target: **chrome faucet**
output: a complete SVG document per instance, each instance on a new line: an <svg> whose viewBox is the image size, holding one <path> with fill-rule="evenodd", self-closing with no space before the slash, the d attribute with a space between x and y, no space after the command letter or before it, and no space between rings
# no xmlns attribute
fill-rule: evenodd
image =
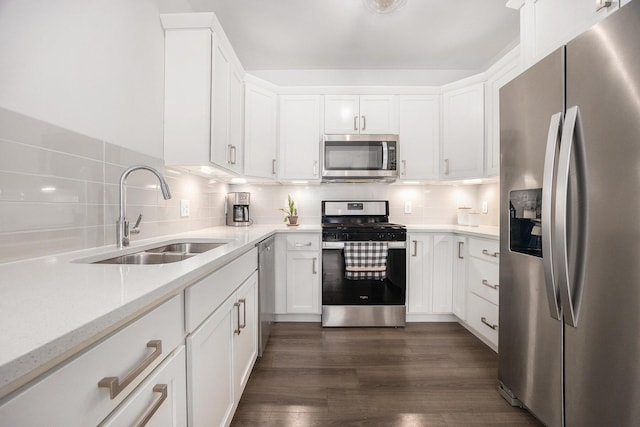
<svg viewBox="0 0 640 427"><path fill-rule="evenodd" d="M142 214L139 215L133 228L129 228L129 222L126 218L125 213L125 182L130 173L137 170L147 170L153 173L159 179L161 191L165 200L170 199L171 197L170 191L167 183L160 173L152 167L141 165L130 167L123 172L120 178L119 191L119 217L116 224L117 236L117 248L123 248L129 245L130 241L129 238L130 234L138 234L140 230L139 226L142 218Z"/></svg>

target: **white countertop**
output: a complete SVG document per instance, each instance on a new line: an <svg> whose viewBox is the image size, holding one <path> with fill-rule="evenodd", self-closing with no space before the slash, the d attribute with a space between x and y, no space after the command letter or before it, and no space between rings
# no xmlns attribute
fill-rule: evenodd
<svg viewBox="0 0 640 427"><path fill-rule="evenodd" d="M77 352L87 347L159 303L180 292L186 287L252 248L259 242L275 232L321 232L320 224L289 227L285 225L256 225L240 228L222 226L135 242L130 247L119 250L114 245L81 251L0 264L0 398L18 388ZM198 239L225 240L229 243L181 262L155 265L116 265L83 263L76 260L97 260L154 247L160 242L184 239ZM499 227L468 227L453 225L408 225L408 232L449 232L493 238L499 237Z"/></svg>

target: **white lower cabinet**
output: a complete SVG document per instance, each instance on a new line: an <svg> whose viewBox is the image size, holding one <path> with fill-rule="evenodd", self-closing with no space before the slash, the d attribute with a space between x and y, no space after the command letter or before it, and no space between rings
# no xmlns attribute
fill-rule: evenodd
<svg viewBox="0 0 640 427"><path fill-rule="evenodd" d="M286 281L287 285L286 302L287 313L310 314L319 314L321 310L320 285L321 270L320 259L320 238L319 234L296 234L287 235Z"/></svg>
<svg viewBox="0 0 640 427"><path fill-rule="evenodd" d="M453 236L446 234L420 233L411 233L409 237L409 257L408 314L448 314L452 313L453 244Z"/></svg>
<svg viewBox="0 0 640 427"><path fill-rule="evenodd" d="M124 427L144 425L150 427L182 427L187 425L186 396L185 348L181 346L131 394L129 398L99 426L104 427Z"/></svg>
<svg viewBox="0 0 640 427"><path fill-rule="evenodd" d="M190 426L228 426L231 421L257 356L258 333L258 289L257 258L256 250L252 250L226 266L210 275L186 290L187 326L196 328L187 336L187 373L188 417ZM189 320L191 311L200 314L207 305L210 313L201 324ZM228 286L235 290L221 303L217 289ZM190 318L200 319L200 315Z"/></svg>
<svg viewBox="0 0 640 427"><path fill-rule="evenodd" d="M467 243L467 238L463 236L454 236L453 240L454 244L453 267L453 314L463 321L467 321L467 251L466 247Z"/></svg>
<svg viewBox="0 0 640 427"><path fill-rule="evenodd" d="M0 426L80 426L97 425L123 402L137 409L144 408L145 404L139 404L137 395L147 386L137 387L144 381L150 383L155 375L160 379L161 383L174 381L170 387L172 395L170 399L177 405L184 403L185 388L180 385L180 377L172 371L162 373L171 359L167 357L183 344L184 336L183 297L179 295L172 298L81 354L53 370L0 406ZM180 417L183 409L176 405L171 416ZM147 393L146 401L151 405L156 393ZM155 369L166 359L165 368ZM159 413L153 417L157 420L165 416ZM130 417L135 417L143 413L143 409Z"/></svg>

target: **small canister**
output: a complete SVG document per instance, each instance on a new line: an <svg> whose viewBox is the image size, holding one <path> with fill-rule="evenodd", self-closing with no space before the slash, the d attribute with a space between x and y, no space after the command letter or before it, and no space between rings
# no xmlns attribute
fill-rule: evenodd
<svg viewBox="0 0 640 427"><path fill-rule="evenodd" d="M469 213L471 209L470 207L459 207L458 210L457 219L458 225L469 225Z"/></svg>

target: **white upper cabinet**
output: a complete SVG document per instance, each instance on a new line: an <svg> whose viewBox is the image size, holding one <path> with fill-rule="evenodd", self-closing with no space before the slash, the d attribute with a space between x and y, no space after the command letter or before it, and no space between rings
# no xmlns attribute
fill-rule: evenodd
<svg viewBox="0 0 640 427"><path fill-rule="evenodd" d="M324 134L398 134L397 105L397 98L393 95L324 95Z"/></svg>
<svg viewBox="0 0 640 427"><path fill-rule="evenodd" d="M214 165L234 173L242 173L244 129L244 72L213 13L198 14L168 14L160 16L165 30L165 109L164 156L166 164L189 166Z"/></svg>
<svg viewBox="0 0 640 427"><path fill-rule="evenodd" d="M485 163L485 176L490 177L499 176L500 158L500 113L499 92L502 87L516 77L520 70L519 52L519 48L515 48L507 54L495 64L487 71L486 96L485 104L486 120Z"/></svg>
<svg viewBox="0 0 640 427"><path fill-rule="evenodd" d="M399 169L400 179L413 180L437 180L438 174L440 127L440 97L436 95L407 95L399 97Z"/></svg>
<svg viewBox="0 0 640 427"><path fill-rule="evenodd" d="M522 59L525 68L541 59L610 14L618 10L620 1L612 1L610 6L598 9L597 0L538 0L536 1L526 1L520 10Z"/></svg>
<svg viewBox="0 0 640 427"><path fill-rule="evenodd" d="M441 179L445 180L483 177L484 151L484 82L467 85L457 89L444 92L443 97L443 138L441 142Z"/></svg>
<svg viewBox="0 0 640 427"><path fill-rule="evenodd" d="M285 180L315 180L320 179L320 141L321 137L320 130L320 95L281 95L280 100L280 153L279 178Z"/></svg>
<svg viewBox="0 0 640 427"><path fill-rule="evenodd" d="M244 172L246 176L275 179L277 174L277 96L273 91L261 86L247 82L245 89L246 98L245 105L245 147Z"/></svg>

